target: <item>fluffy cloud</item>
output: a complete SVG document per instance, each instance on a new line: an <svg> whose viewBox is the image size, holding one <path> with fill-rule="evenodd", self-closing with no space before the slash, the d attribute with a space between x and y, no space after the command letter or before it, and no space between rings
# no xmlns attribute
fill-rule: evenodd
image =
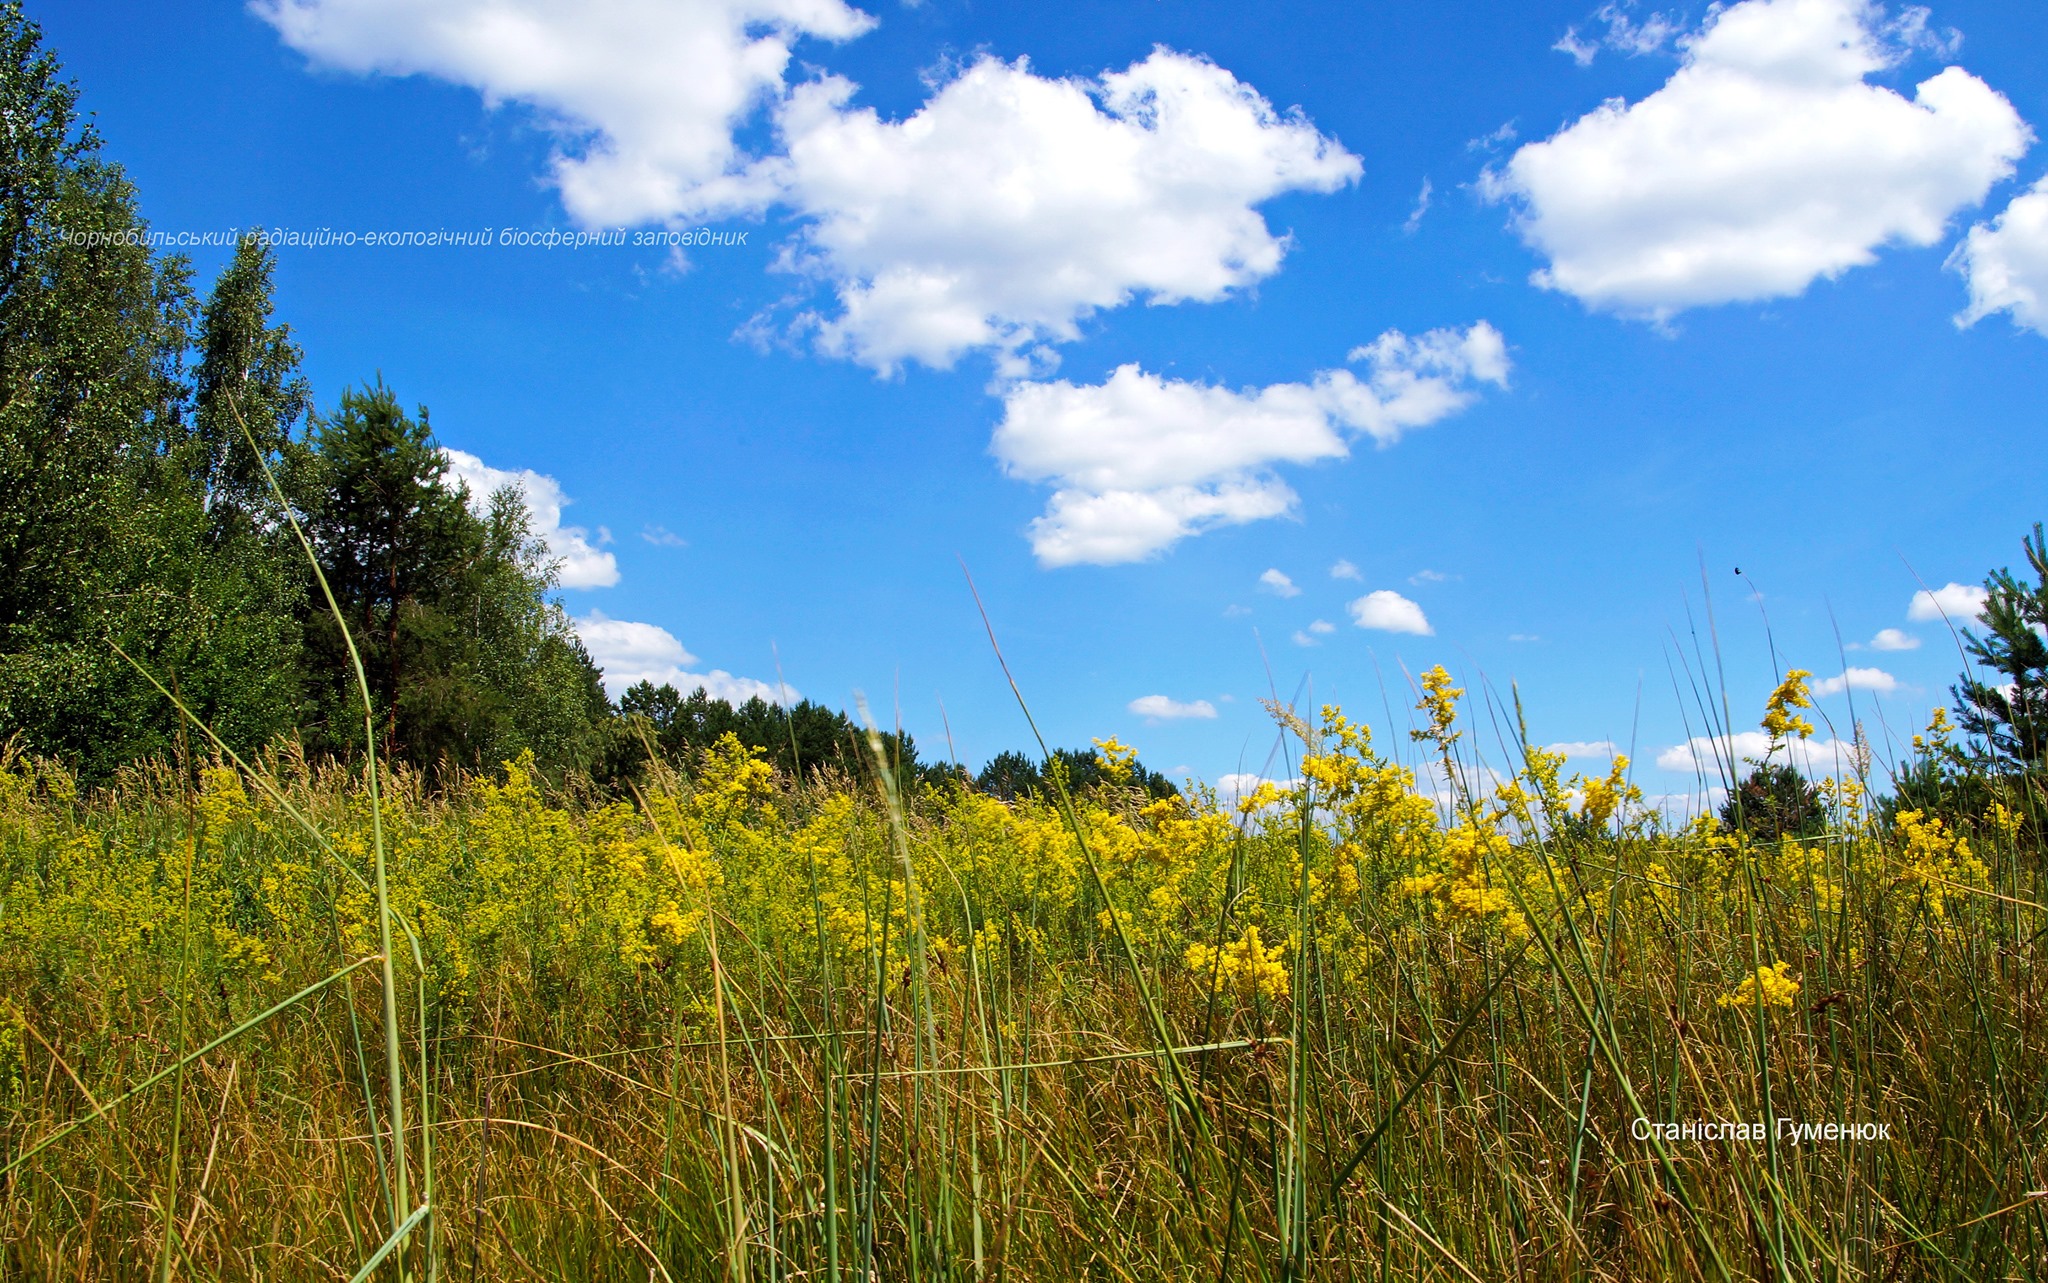
<svg viewBox="0 0 2048 1283"><path fill-rule="evenodd" d="M1110 564L1143 559L1203 530L1279 516L1292 511L1296 494L1270 471L1280 463L1305 464L1349 455L1351 436L1365 434L1381 445L1463 408L1476 398L1476 383L1506 384L1509 362L1499 331L1482 320L1464 330L1435 330L1414 338L1393 330L1349 355L1368 367L1363 380L1347 368L1320 372L1311 381L1240 390L1149 375L1134 364L1119 367L1103 384L1079 386L1063 381L1016 383L1005 392L1005 412L990 447L1011 477L1055 485L1045 514L1031 524L1033 548L1043 565Z"/></svg>
<svg viewBox="0 0 2048 1283"><path fill-rule="evenodd" d="M804 37L843 42L872 28L871 16L836 0L255 0L257 12L315 64L360 74L427 75L478 90L488 104L522 103L559 137L552 175L572 219L591 227L761 214L780 206L801 223L780 264L822 282L836 294L837 312L799 317L823 350L887 372L910 360L945 368L969 350L991 350L1012 378L1051 364L1048 344L1075 339L1089 315L1132 302L1217 301L1278 271L1289 242L1269 229L1256 207L1285 192L1337 190L1361 175L1358 157L1206 59L1164 49L1099 79L1039 77L1024 60L974 59L901 121L851 105L858 86L835 75L788 83L792 46ZM773 124L774 151L751 157L734 135L764 113Z"/></svg>
<svg viewBox="0 0 2048 1283"><path fill-rule="evenodd" d="M480 513L487 510L491 496L508 486L519 492L530 514L532 533L543 540L551 557L558 563L560 586L573 589L608 587L620 581L615 556L593 545L586 528L562 525L562 510L570 503L555 478L529 470L510 471L487 466L479 457L460 450L442 449L451 476L467 486L471 508Z"/></svg>
<svg viewBox="0 0 2048 1283"><path fill-rule="evenodd" d="M821 347L885 371L911 359L943 368L971 349L996 349L1021 373L1035 344L1075 339L1086 316L1140 298L1154 304L1218 300L1277 271L1288 245L1269 230L1255 206L1286 191L1332 191L1358 178L1360 161L1297 115L1279 113L1253 89L1206 60L1161 49L1125 70L1093 80L1041 78L1025 63L979 58L902 122L848 106L854 85L833 76L796 88L777 117L786 155L767 165L783 201L808 219L788 263L833 284L841 312L818 322Z"/></svg>
<svg viewBox="0 0 2048 1283"><path fill-rule="evenodd" d="M1920 639L1897 628L1884 628L1879 631L1868 644L1869 649L1881 651L1904 651L1916 649L1920 646Z"/></svg>
<svg viewBox="0 0 2048 1283"><path fill-rule="evenodd" d="M1363 577L1362 573L1356 565L1347 559L1341 559L1330 567L1329 573L1332 578L1362 581Z"/></svg>
<svg viewBox="0 0 2048 1283"><path fill-rule="evenodd" d="M1826 696L1854 690L1890 693L1899 689L1899 682L1890 674L1878 668L1850 666L1838 676L1823 679L1813 684L1812 690L1815 695Z"/></svg>
<svg viewBox="0 0 2048 1283"><path fill-rule="evenodd" d="M1366 629L1429 636L1434 632L1421 607L1413 601L1391 590L1377 590L1350 603L1349 609L1357 626Z"/></svg>
<svg viewBox="0 0 2048 1283"><path fill-rule="evenodd" d="M360 74L427 75L476 89L488 104L518 103L532 108L560 138L552 173L570 215L588 227L703 216L720 210L757 206L773 195L734 143L733 130L783 94L792 44L805 35L839 42L871 28L870 16L834 0L256 0L255 9L289 45L320 65Z"/></svg>
<svg viewBox="0 0 2048 1283"><path fill-rule="evenodd" d="M1768 735L1759 729L1720 737L1698 737L1659 752L1655 764L1666 770L1703 773L1712 778L1729 772L1746 777L1751 762L1762 761L1770 747ZM1780 747L1772 762L1789 762L1809 778L1849 775L1855 773L1856 745L1836 739L1822 740L1793 740Z"/></svg>
<svg viewBox="0 0 2048 1283"><path fill-rule="evenodd" d="M1295 631L1292 635L1293 642L1299 646L1310 647L1320 645L1320 639L1336 632L1336 626L1328 621L1319 619L1309 624L1306 629Z"/></svg>
<svg viewBox="0 0 2048 1283"><path fill-rule="evenodd" d="M1982 615L1988 596L1987 590L1980 586L1951 582L1936 590L1923 589L1915 593L1909 604L1907 616L1910 621L1919 622L1943 621L1954 624L1975 623Z"/></svg>
<svg viewBox="0 0 2048 1283"><path fill-rule="evenodd" d="M775 685L715 669L705 674L685 671L698 661L673 634L655 624L611 619L598 610L572 621L592 660L602 672L605 689L615 698L627 688L643 680L659 685L668 684L685 694L701 688L711 695L737 705L757 696L771 703L794 703L801 695L788 685Z"/></svg>
<svg viewBox="0 0 2048 1283"><path fill-rule="evenodd" d="M1263 590L1283 598L1290 598L1299 595L1301 590L1294 583L1289 576L1276 568L1269 568L1258 577Z"/></svg>
<svg viewBox="0 0 2048 1283"><path fill-rule="evenodd" d="M1710 14L1702 30L1681 39L1682 64L1663 87L1634 105L1613 99L1545 141L1529 144L1481 181L1487 196L1516 203L1518 231L1550 263L1532 279L1597 307L1661 318L1684 308L1797 294L1813 281L1871 262L1882 245L1932 245L1958 210L1981 201L2032 140L2030 131L2005 97L1953 65L1918 84L1911 99L1867 80L1927 41L1924 21L1884 24L1882 8L1869 0L1747 0Z"/></svg>
<svg viewBox="0 0 2048 1283"><path fill-rule="evenodd" d="M1965 327L1997 311L2007 311L2017 324L2048 336L2048 177L2013 200L1993 222L1975 224L1949 262L1966 276L1971 303L1956 320Z"/></svg>
<svg viewBox="0 0 2048 1283"><path fill-rule="evenodd" d="M1556 743L1547 746L1545 751L1563 756L1569 759L1611 759L1618 751L1613 741L1572 741Z"/></svg>
<svg viewBox="0 0 2048 1283"><path fill-rule="evenodd" d="M1217 717L1217 709L1205 699L1182 703L1162 694L1152 694L1133 699L1127 706L1129 712L1152 720L1213 719Z"/></svg>

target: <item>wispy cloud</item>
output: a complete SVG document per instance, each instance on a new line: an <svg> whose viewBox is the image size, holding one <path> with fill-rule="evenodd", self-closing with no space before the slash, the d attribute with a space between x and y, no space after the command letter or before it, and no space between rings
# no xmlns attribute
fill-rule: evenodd
<svg viewBox="0 0 2048 1283"><path fill-rule="evenodd" d="M1416 203L1404 223L1403 228L1404 233L1412 235L1416 232L1430 207L1433 189L1431 180L1426 176L1422 182Z"/></svg>
<svg viewBox="0 0 2048 1283"><path fill-rule="evenodd" d="M1617 754L1616 745L1610 740L1596 741L1565 741L1544 746L1547 752L1559 754L1569 759L1610 759Z"/></svg>

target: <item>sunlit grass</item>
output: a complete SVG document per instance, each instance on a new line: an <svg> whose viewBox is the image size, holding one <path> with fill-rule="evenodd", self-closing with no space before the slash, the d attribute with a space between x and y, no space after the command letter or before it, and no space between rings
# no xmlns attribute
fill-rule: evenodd
<svg viewBox="0 0 2048 1283"><path fill-rule="evenodd" d="M85 797L53 763L11 759L0 774L0 1117L6 1149L5 1271L12 1277L353 1277L391 1241L377 1277L582 1278L1997 1277L2029 1275L2042 1260L2041 856L2036 797L2008 788L1984 815L1880 814L1861 779L1830 782L1824 836L1764 843L1709 822L1673 826L1635 803L1625 768L1567 780L1558 758L1527 746L1507 783L1477 764L1454 687L1432 675L1418 713L1435 772L1419 780L1338 713L1280 713L1297 774L1238 803L1203 793L1158 802L1117 781L1121 746L1104 747L1110 784L1007 804L963 789L871 793L842 778L780 779L737 742L651 775L634 800L553 791L524 763L432 793L401 771L371 796L363 776L274 752L252 762L139 769ZM1697 1140L1654 1124L1761 1123L1761 1140ZM1830 1140L1791 1125L1887 1127L1889 1139Z"/></svg>

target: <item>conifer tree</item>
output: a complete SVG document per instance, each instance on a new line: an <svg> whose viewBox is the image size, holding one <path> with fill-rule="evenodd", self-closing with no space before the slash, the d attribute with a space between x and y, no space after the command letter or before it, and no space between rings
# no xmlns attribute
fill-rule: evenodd
<svg viewBox="0 0 2048 1283"><path fill-rule="evenodd" d="M585 766L593 755L594 723L610 712L595 671L560 606L548 598L556 573L516 491L473 497L448 476L446 460L432 437L426 410L409 417L382 381L344 394L335 414L317 419L309 451L295 462L292 485L322 568L360 654L371 693L382 753L431 768L447 765L486 770L527 748L547 767ZM353 752L361 717L345 640L322 599L306 607L308 678L318 710L306 729L318 748Z"/></svg>
<svg viewBox="0 0 2048 1283"><path fill-rule="evenodd" d="M2004 567L1987 576L1982 632L1965 629L1965 648L1978 670L1965 673L1954 689L1961 727L1982 739L1996 756L2029 773L2048 767L2048 543L2044 543L2043 526L2037 522L2030 538L2023 539L2023 550L2037 581L2030 585Z"/></svg>

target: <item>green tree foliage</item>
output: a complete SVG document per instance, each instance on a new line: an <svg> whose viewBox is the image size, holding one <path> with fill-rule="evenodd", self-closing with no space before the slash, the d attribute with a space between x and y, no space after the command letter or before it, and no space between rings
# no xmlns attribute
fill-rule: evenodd
<svg viewBox="0 0 2048 1283"><path fill-rule="evenodd" d="M2023 550L2037 582L2030 585L2004 567L1987 576L1983 631L1965 629L1965 649L1975 665L1952 690L1957 702L1958 720L1964 730L1982 739L1994 756L2023 772L2040 772L2048 765L2048 543L2044 543L2043 526L2037 522L2030 537L2023 539Z"/></svg>
<svg viewBox="0 0 2048 1283"><path fill-rule="evenodd" d="M212 540L228 509L214 504L215 469L195 451L187 361L196 309L184 260L151 255L133 189L76 111L77 94L16 4L0 12L0 438L0 733L72 760L89 778L102 778L123 760L169 748L179 726L175 711L113 649L118 645L173 685L230 739L247 746L290 724L292 712L289 607L265 550L245 541L225 553ZM211 309L201 331L218 347L230 346ZM267 305L267 271L244 292ZM286 343L278 354L288 383L297 358Z"/></svg>
<svg viewBox="0 0 2048 1283"><path fill-rule="evenodd" d="M1789 838L1813 838L1825 831L1826 815L1817 788L1788 763L1759 762L1733 795L1723 804L1720 814L1723 823L1730 831L1741 831L1762 842L1774 842Z"/></svg>
<svg viewBox="0 0 2048 1283"><path fill-rule="evenodd" d="M289 329L273 319L273 257L256 237L244 239L200 306L184 259L152 255L134 190L77 112L77 94L17 4L0 6L0 597L0 741L66 758L90 781L178 743L182 718L121 651L168 685L227 742L243 750L302 728L313 751L359 752L361 721L344 644L286 518L286 505L302 516L365 659L383 750L420 765L489 768L529 747L546 768L605 769L607 704L596 672L551 593L556 574L516 492L472 497L450 482L423 413L409 419L382 384L345 395L336 412L306 432L312 400Z"/></svg>
<svg viewBox="0 0 2048 1283"><path fill-rule="evenodd" d="M655 747L671 759L688 762L727 732L760 751L777 770L797 778L825 768L863 782L875 780L874 753L863 727L845 713L807 699L783 708L755 696L736 706L698 687L685 697L671 685L641 681L622 693L618 706L623 715L644 718ZM919 782L937 783L952 774L950 766L920 762L914 737L901 730L881 733L882 753L895 769L899 788L907 790Z"/></svg>
<svg viewBox="0 0 2048 1283"><path fill-rule="evenodd" d="M450 479L423 407L411 417L382 382L343 394L336 413L317 419L308 450L295 456L290 485L319 562L362 661L383 754L428 768L488 769L528 748L549 767L587 767L599 752L592 725L610 711L595 670L561 607L548 598L557 574L515 490L490 495L480 515L465 488ZM305 647L311 688L318 694L304 730L319 748L348 753L360 735L361 715L345 638L323 602L306 613Z"/></svg>
<svg viewBox="0 0 2048 1283"><path fill-rule="evenodd" d="M1054 749L1050 763L1041 762L1016 751L1006 751L991 758L976 778L977 786L985 792L1008 800L1050 788L1050 772L1057 771L1070 790L1078 790L1106 782L1109 778L1103 770L1100 757L1091 749ZM1132 762L1131 783L1153 798L1177 796L1180 791L1165 775L1147 768L1140 762Z"/></svg>

